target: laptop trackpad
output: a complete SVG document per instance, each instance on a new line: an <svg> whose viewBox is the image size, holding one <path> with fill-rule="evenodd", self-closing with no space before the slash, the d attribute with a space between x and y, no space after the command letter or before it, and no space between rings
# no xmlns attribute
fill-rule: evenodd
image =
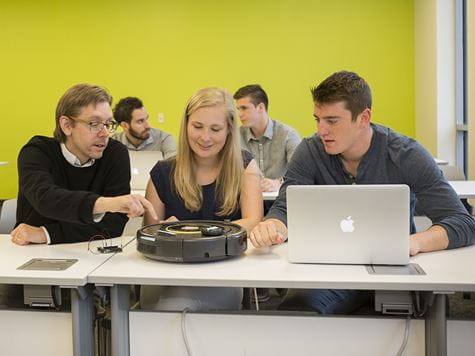
<svg viewBox="0 0 475 356"><path fill-rule="evenodd" d="M367 265L365 266L369 274L386 275L426 275L425 271L416 263L409 263L411 264L398 266L399 265Z"/></svg>

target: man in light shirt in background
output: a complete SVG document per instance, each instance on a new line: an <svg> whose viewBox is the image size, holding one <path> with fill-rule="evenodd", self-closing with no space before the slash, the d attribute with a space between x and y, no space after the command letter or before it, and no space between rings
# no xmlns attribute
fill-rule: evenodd
<svg viewBox="0 0 475 356"><path fill-rule="evenodd" d="M296 130L287 125L273 119L269 117L268 110L268 98L266 93L259 84L243 86L235 92L234 97L242 125L240 128L241 140L243 147L252 153L263 175L261 183L262 191L267 192L278 191L282 183L282 179L287 169L287 165L297 145L300 143L301 139Z"/></svg>
<svg viewBox="0 0 475 356"><path fill-rule="evenodd" d="M127 97L121 99L116 105L113 112L114 118L122 128L123 132L115 133L112 137L127 146L128 150L139 151L161 151L164 160L176 154L176 143L173 137L169 134L150 126L149 120L149 116L141 100L135 97Z"/></svg>

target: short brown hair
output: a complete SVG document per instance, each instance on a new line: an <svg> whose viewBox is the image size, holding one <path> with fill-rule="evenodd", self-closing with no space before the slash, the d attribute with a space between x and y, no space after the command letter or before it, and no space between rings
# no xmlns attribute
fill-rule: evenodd
<svg viewBox="0 0 475 356"><path fill-rule="evenodd" d="M54 137L60 142L66 142L66 137L60 126L60 117L62 116L75 117L80 115L82 109L91 104L96 105L103 102L108 102L110 106L112 102L112 97L105 88L95 85L83 83L72 86L66 91L60 99L57 105L55 114L56 126L54 132Z"/></svg>
<svg viewBox="0 0 475 356"><path fill-rule="evenodd" d="M140 109L144 107L143 102L139 98L135 97L127 97L119 100L119 102L115 106L113 113L114 118L117 123L125 122L130 124L132 119L132 112L136 109Z"/></svg>
<svg viewBox="0 0 475 356"><path fill-rule="evenodd" d="M343 101L346 105L346 109L350 111L352 115L352 120L356 120L356 118L361 112L367 108L371 109L372 103L372 97L370 88L366 81L357 74L353 72L345 71L341 71L332 74L317 86L311 89L313 100L315 104L329 104Z"/></svg>
<svg viewBox="0 0 475 356"><path fill-rule="evenodd" d="M240 88L234 93L233 97L236 101L245 97L248 97L255 107L259 104L263 103L267 112L268 108L268 97L266 93L263 89L259 84L251 84Z"/></svg>

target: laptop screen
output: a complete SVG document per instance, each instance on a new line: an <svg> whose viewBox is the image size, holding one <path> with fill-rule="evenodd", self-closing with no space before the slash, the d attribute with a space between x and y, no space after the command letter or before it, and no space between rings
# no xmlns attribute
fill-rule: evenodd
<svg viewBox="0 0 475 356"><path fill-rule="evenodd" d="M290 262L313 263L372 264L407 264L409 259L409 187L405 185L308 185L304 186L287 186L287 206L288 228L289 258Z"/></svg>
<svg viewBox="0 0 475 356"><path fill-rule="evenodd" d="M151 170L154 166L159 160L163 160L163 155L161 151L129 151L131 170L131 190L145 190L149 178L149 174Z"/></svg>

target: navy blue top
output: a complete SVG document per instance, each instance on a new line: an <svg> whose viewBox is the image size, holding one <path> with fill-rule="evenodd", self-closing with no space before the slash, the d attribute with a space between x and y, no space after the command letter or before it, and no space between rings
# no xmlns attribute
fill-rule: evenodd
<svg viewBox="0 0 475 356"><path fill-rule="evenodd" d="M241 218L241 212L239 206L232 214L224 216L219 216L215 214L220 211L222 203L216 200L216 182L202 186L203 201L201 209L196 212L192 212L187 209L183 201L176 192L172 184L172 170L176 163L175 159L173 158L163 161L159 161L150 172L151 179L161 200L165 206L165 219L174 216L179 220L216 220L221 221L228 220L233 221ZM242 149L242 153L244 164L245 169L253 158L251 153Z"/></svg>

